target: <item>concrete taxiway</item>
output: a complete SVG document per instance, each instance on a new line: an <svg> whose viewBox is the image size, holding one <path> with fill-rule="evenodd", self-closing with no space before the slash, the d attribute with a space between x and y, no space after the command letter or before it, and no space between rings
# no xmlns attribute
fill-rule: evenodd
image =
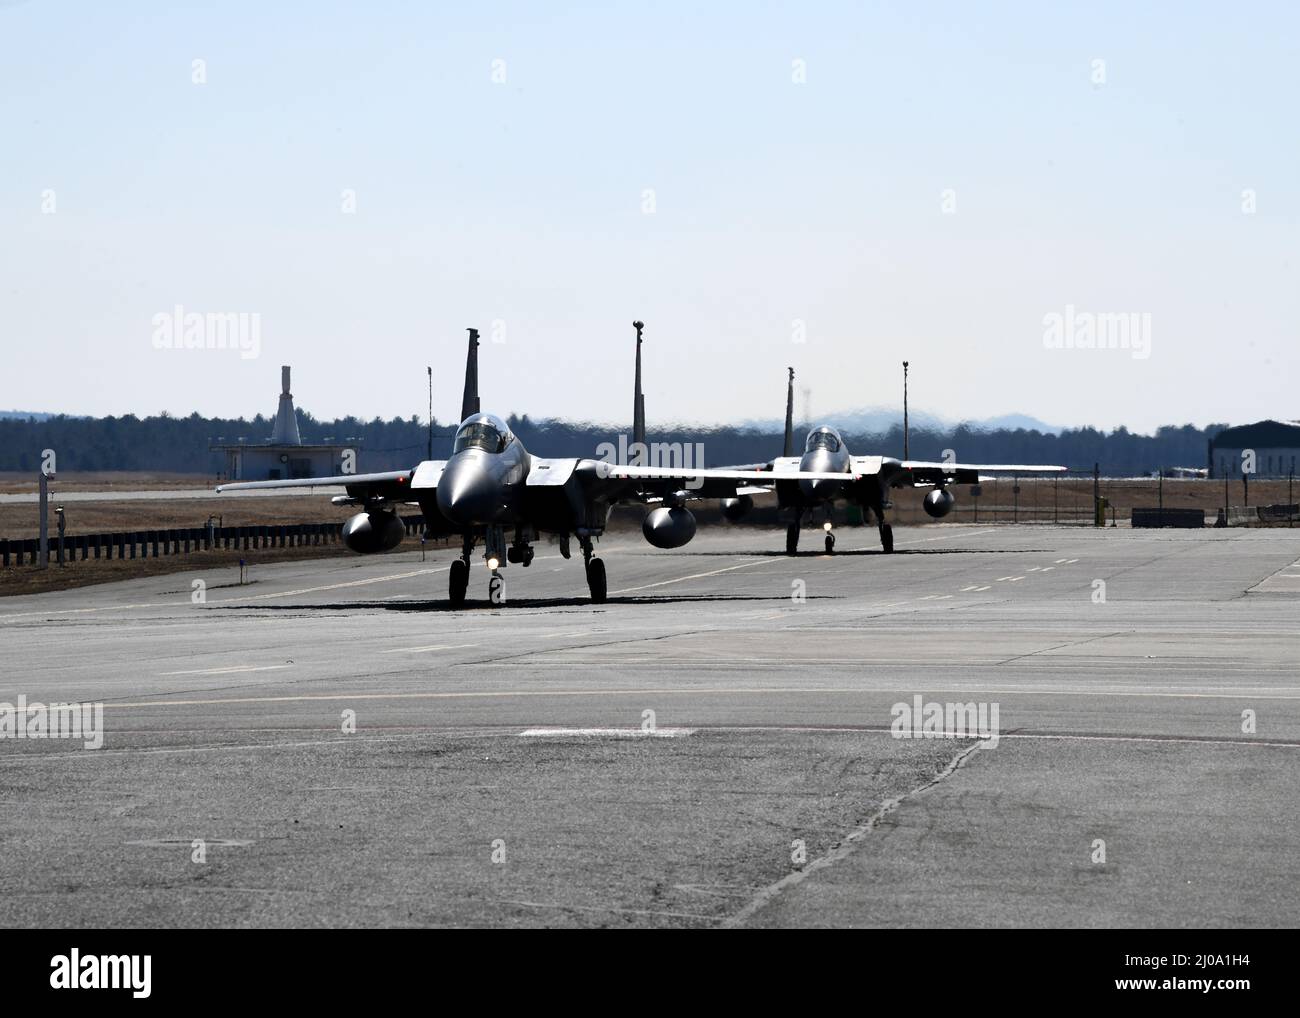
<svg viewBox="0 0 1300 1018"><path fill-rule="evenodd" d="M783 533L745 528L705 530L685 550L659 552L627 534L603 542L611 599L590 605L580 565L542 544L531 568L508 567L506 605L487 605L487 572L476 562L466 611L444 606L449 550L257 566L242 587L235 572L185 573L0 601L0 701L102 701L105 745L94 751L68 741L0 738L0 926L507 925L1294 926L1300 904L1300 681L1296 668L1300 531L1153 531L1029 526L896 528L897 554L880 555L874 529L841 529L837 555L782 555ZM893 738L893 706L916 698L997 706L998 740Z"/></svg>

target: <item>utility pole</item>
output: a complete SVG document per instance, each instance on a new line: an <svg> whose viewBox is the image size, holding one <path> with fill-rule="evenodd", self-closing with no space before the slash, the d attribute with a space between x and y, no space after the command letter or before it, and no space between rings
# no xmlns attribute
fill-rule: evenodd
<svg viewBox="0 0 1300 1018"><path fill-rule="evenodd" d="M904 460L909 459L909 430L908 403L908 375L909 361L903 361L904 385L903 401L904 417Z"/></svg>
<svg viewBox="0 0 1300 1018"><path fill-rule="evenodd" d="M427 459L433 460L433 427L432 404L432 370L431 366L427 366L428 380L428 446Z"/></svg>
<svg viewBox="0 0 1300 1018"><path fill-rule="evenodd" d="M39 478L39 568L44 569L48 568L49 550L48 519L48 474L42 468Z"/></svg>

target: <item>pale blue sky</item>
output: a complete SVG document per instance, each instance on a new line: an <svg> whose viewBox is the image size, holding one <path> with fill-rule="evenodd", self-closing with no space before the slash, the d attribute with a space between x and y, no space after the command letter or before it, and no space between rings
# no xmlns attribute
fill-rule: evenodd
<svg viewBox="0 0 1300 1018"><path fill-rule="evenodd" d="M424 413L426 363L436 358L435 414L447 419L458 409L464 326L505 322L505 343L483 345L481 371L485 408L616 421L630 417L632 317L645 318L648 418L705 421L779 415L787 363L813 391L814 414L898 401L899 361L912 360L915 404L953 419L1024 411L1053 423L1133 426L1300 416L1295 388L1300 314L1300 9L1293 4L749 3L706 4L126 3L0 0L0 408L96 413L272 413L281 363L292 363L298 402L320 416ZM260 313L262 356L153 348L151 318L179 303L191 311ZM1073 304L1080 311L1150 313L1152 353L1044 349L1043 317ZM356 214L340 213L342 190L356 191ZM191 83L192 60L206 61L207 84ZM792 61L806 62L806 84L792 82ZM792 343L793 321L806 323L806 343ZM656 212L642 213L644 189L654 189ZM1242 213L1244 190L1255 191L1256 213ZM505 61L505 84L492 81L493 60ZM42 213L43 192L54 191L57 212ZM944 190L955 191L956 214L943 212Z"/></svg>

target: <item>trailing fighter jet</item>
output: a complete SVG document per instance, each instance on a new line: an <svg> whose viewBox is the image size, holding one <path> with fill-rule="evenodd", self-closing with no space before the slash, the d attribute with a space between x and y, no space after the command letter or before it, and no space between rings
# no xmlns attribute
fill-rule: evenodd
<svg viewBox="0 0 1300 1018"><path fill-rule="evenodd" d="M658 548L680 548L694 537L697 522L685 502L702 498L742 498L755 489L755 470L648 466L641 463L620 464L592 458L546 458L529 453L501 418L481 412L477 381L478 331L470 328L461 420L449 459L423 461L411 469L377 473L225 484L217 492L254 489L343 486L348 494L334 498L335 504L360 506L364 510L347 521L341 535L348 548L366 555L396 548L405 534L396 509L403 504L419 505L429 536L461 536L462 553L449 570L449 601L457 607L465 601L473 552L480 541L491 577L488 594L493 604L502 601L501 569L511 562L527 567L534 557L532 544L542 534L557 535L562 556L569 559L571 538L576 538L583 553L587 581L593 603L607 600L605 563L594 552L611 510L616 504L656 505L644 517L642 528L646 541ZM633 449L645 450L644 400L640 382L641 322L635 322L637 341ZM782 481L801 482L839 481L843 472L807 472L795 467L781 473Z"/></svg>
<svg viewBox="0 0 1300 1018"><path fill-rule="evenodd" d="M824 511L825 552L833 553L835 542L830 516L833 504L840 499L872 513L877 520L883 551L893 552L892 526L885 519L885 510L893 507L888 496L890 488L932 486L922 505L928 516L941 519L952 510L955 500L948 485L979 483L981 475L997 473L1062 473L1067 468L1053 465L975 464L900 460L887 456L852 456L838 430L826 424L809 431L801 457L794 454L793 425L793 368L789 368L783 455L767 463L734 468L757 470L753 484L775 486L779 506L787 521L786 553L796 554L802 522ZM752 500L744 496L722 500L721 508L727 519L738 520L752 507Z"/></svg>

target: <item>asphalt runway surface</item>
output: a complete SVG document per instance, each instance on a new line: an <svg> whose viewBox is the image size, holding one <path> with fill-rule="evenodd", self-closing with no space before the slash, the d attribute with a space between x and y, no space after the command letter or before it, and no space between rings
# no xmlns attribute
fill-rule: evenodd
<svg viewBox="0 0 1300 1018"><path fill-rule="evenodd" d="M631 534L605 540L610 602L589 604L580 560L540 543L532 566L506 569L507 604L487 604L487 572L477 559L465 611L445 607L449 551L256 565L242 587L235 570L177 574L0 601L1 700L103 702L103 748L66 740L0 738L0 926L138 926L1295 926L1300 895L1300 682L1296 667L1300 530L1193 531L954 525L896 529L897 553L881 555L874 529L841 528L836 556L819 555L820 533L804 532L805 555L785 557L783 532L744 528L706 529L684 550L656 551ZM890 723L913 700L997 708L997 738L896 738Z"/></svg>

